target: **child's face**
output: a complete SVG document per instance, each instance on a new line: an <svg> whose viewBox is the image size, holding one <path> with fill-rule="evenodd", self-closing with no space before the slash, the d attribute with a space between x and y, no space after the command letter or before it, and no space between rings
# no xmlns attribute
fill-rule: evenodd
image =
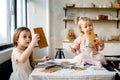
<svg viewBox="0 0 120 80"><path fill-rule="evenodd" d="M82 31L85 33L90 30L93 30L93 26L91 22L89 21L82 21L81 26L80 26Z"/></svg>
<svg viewBox="0 0 120 80"><path fill-rule="evenodd" d="M19 48L20 47L24 48L28 47L29 43L30 45L31 39L31 35L29 31L24 30L24 32L23 30L20 34L17 42Z"/></svg>

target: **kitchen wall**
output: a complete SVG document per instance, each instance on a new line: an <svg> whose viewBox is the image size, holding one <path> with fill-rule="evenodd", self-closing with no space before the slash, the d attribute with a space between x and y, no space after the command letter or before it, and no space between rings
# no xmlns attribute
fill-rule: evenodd
<svg viewBox="0 0 120 80"><path fill-rule="evenodd" d="M91 7L91 3L94 3L96 6L101 7L109 6L111 1L112 2L114 7L116 2L115 0L30 0L29 5L29 26L31 29L36 26L40 26L44 27L47 37L47 38L49 45L46 53L53 57L54 57L56 52L54 48L63 47L63 41L67 39L66 36L69 28L70 30L70 28L74 29L74 31L77 37L79 35L79 31L76 25L72 23L68 24L67 28L65 30L65 24L63 20L65 17L65 13L63 8L65 5L66 4L76 4L76 6L83 7ZM102 37L107 37L113 35L115 35L119 33L120 29L117 29L116 26L117 25L116 22L103 22L102 24L98 22L94 22L94 27L95 33L96 33ZM85 12L81 15L84 16L85 16L94 17ZM114 50L113 51L117 50L115 49L119 46L114 46ZM109 48L105 48L105 51L109 51ZM114 16L117 14L113 12L112 16L113 15ZM42 3L40 2L47 2L47 4ZM112 52L109 54L114 54L114 52ZM104 13L102 12L98 11L101 13ZM111 44L114 45L114 44L115 43ZM91 13L93 12L89 12ZM106 12L107 14L107 11ZM95 17L95 14L94 16ZM39 52L39 49L38 50Z"/></svg>
<svg viewBox="0 0 120 80"><path fill-rule="evenodd" d="M49 40L49 33L50 35L49 30L49 26L48 28L49 24L49 15L48 17L49 11L49 3L48 5L49 1L48 3L49 0L28 0L28 7L27 5L28 9L28 26L31 30L32 34L34 34L33 29L35 27L43 27L44 32L46 37L47 37L48 44L50 47ZM44 56L45 55L49 55L49 47L44 48L40 49L37 47L36 46L34 52L35 50L35 56L36 58L40 58Z"/></svg>

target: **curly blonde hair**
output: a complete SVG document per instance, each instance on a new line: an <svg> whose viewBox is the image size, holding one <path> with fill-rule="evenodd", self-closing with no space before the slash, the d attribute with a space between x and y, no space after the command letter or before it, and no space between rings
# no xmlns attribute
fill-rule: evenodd
<svg viewBox="0 0 120 80"><path fill-rule="evenodd" d="M86 17L84 17L76 16L74 20L75 22L75 24L77 24L79 28L81 33L84 34L84 33L81 28L81 25L83 21L87 22L87 21L91 23L92 27L93 25L92 20L90 18Z"/></svg>

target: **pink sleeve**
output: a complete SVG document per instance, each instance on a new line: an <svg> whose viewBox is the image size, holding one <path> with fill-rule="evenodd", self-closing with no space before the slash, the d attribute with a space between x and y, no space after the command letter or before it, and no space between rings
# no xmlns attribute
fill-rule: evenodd
<svg viewBox="0 0 120 80"><path fill-rule="evenodd" d="M80 36L78 38L74 40L74 43L73 48L77 50L81 49L80 48L81 39Z"/></svg>

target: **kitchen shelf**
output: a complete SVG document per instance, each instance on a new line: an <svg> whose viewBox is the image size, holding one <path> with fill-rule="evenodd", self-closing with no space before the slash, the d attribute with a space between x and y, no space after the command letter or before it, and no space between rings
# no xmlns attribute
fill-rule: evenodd
<svg viewBox="0 0 120 80"><path fill-rule="evenodd" d="M66 10L64 9L96 9L99 10L97 9L109 10L115 10L120 9L120 8L112 7L65 7L62 9Z"/></svg>
<svg viewBox="0 0 120 80"><path fill-rule="evenodd" d="M109 11L115 10L116 11L116 15L117 19L116 18L114 19L101 20L97 19L91 19L94 21L116 21L117 23L117 30L119 27L119 20L120 22L119 17L119 12L120 8L112 7L63 7L63 8L65 11L65 18L63 20L65 23L65 28L67 28L67 22L71 22L69 21L73 22L74 20L75 19L70 19L68 18L67 20L67 11L70 10L92 10L96 11L99 10L104 11L102 10L106 11L111 10Z"/></svg>
<svg viewBox="0 0 120 80"><path fill-rule="evenodd" d="M94 21L120 21L120 20L116 19L111 19L105 20L93 19L91 20ZM74 19L62 19L65 21L74 21Z"/></svg>

